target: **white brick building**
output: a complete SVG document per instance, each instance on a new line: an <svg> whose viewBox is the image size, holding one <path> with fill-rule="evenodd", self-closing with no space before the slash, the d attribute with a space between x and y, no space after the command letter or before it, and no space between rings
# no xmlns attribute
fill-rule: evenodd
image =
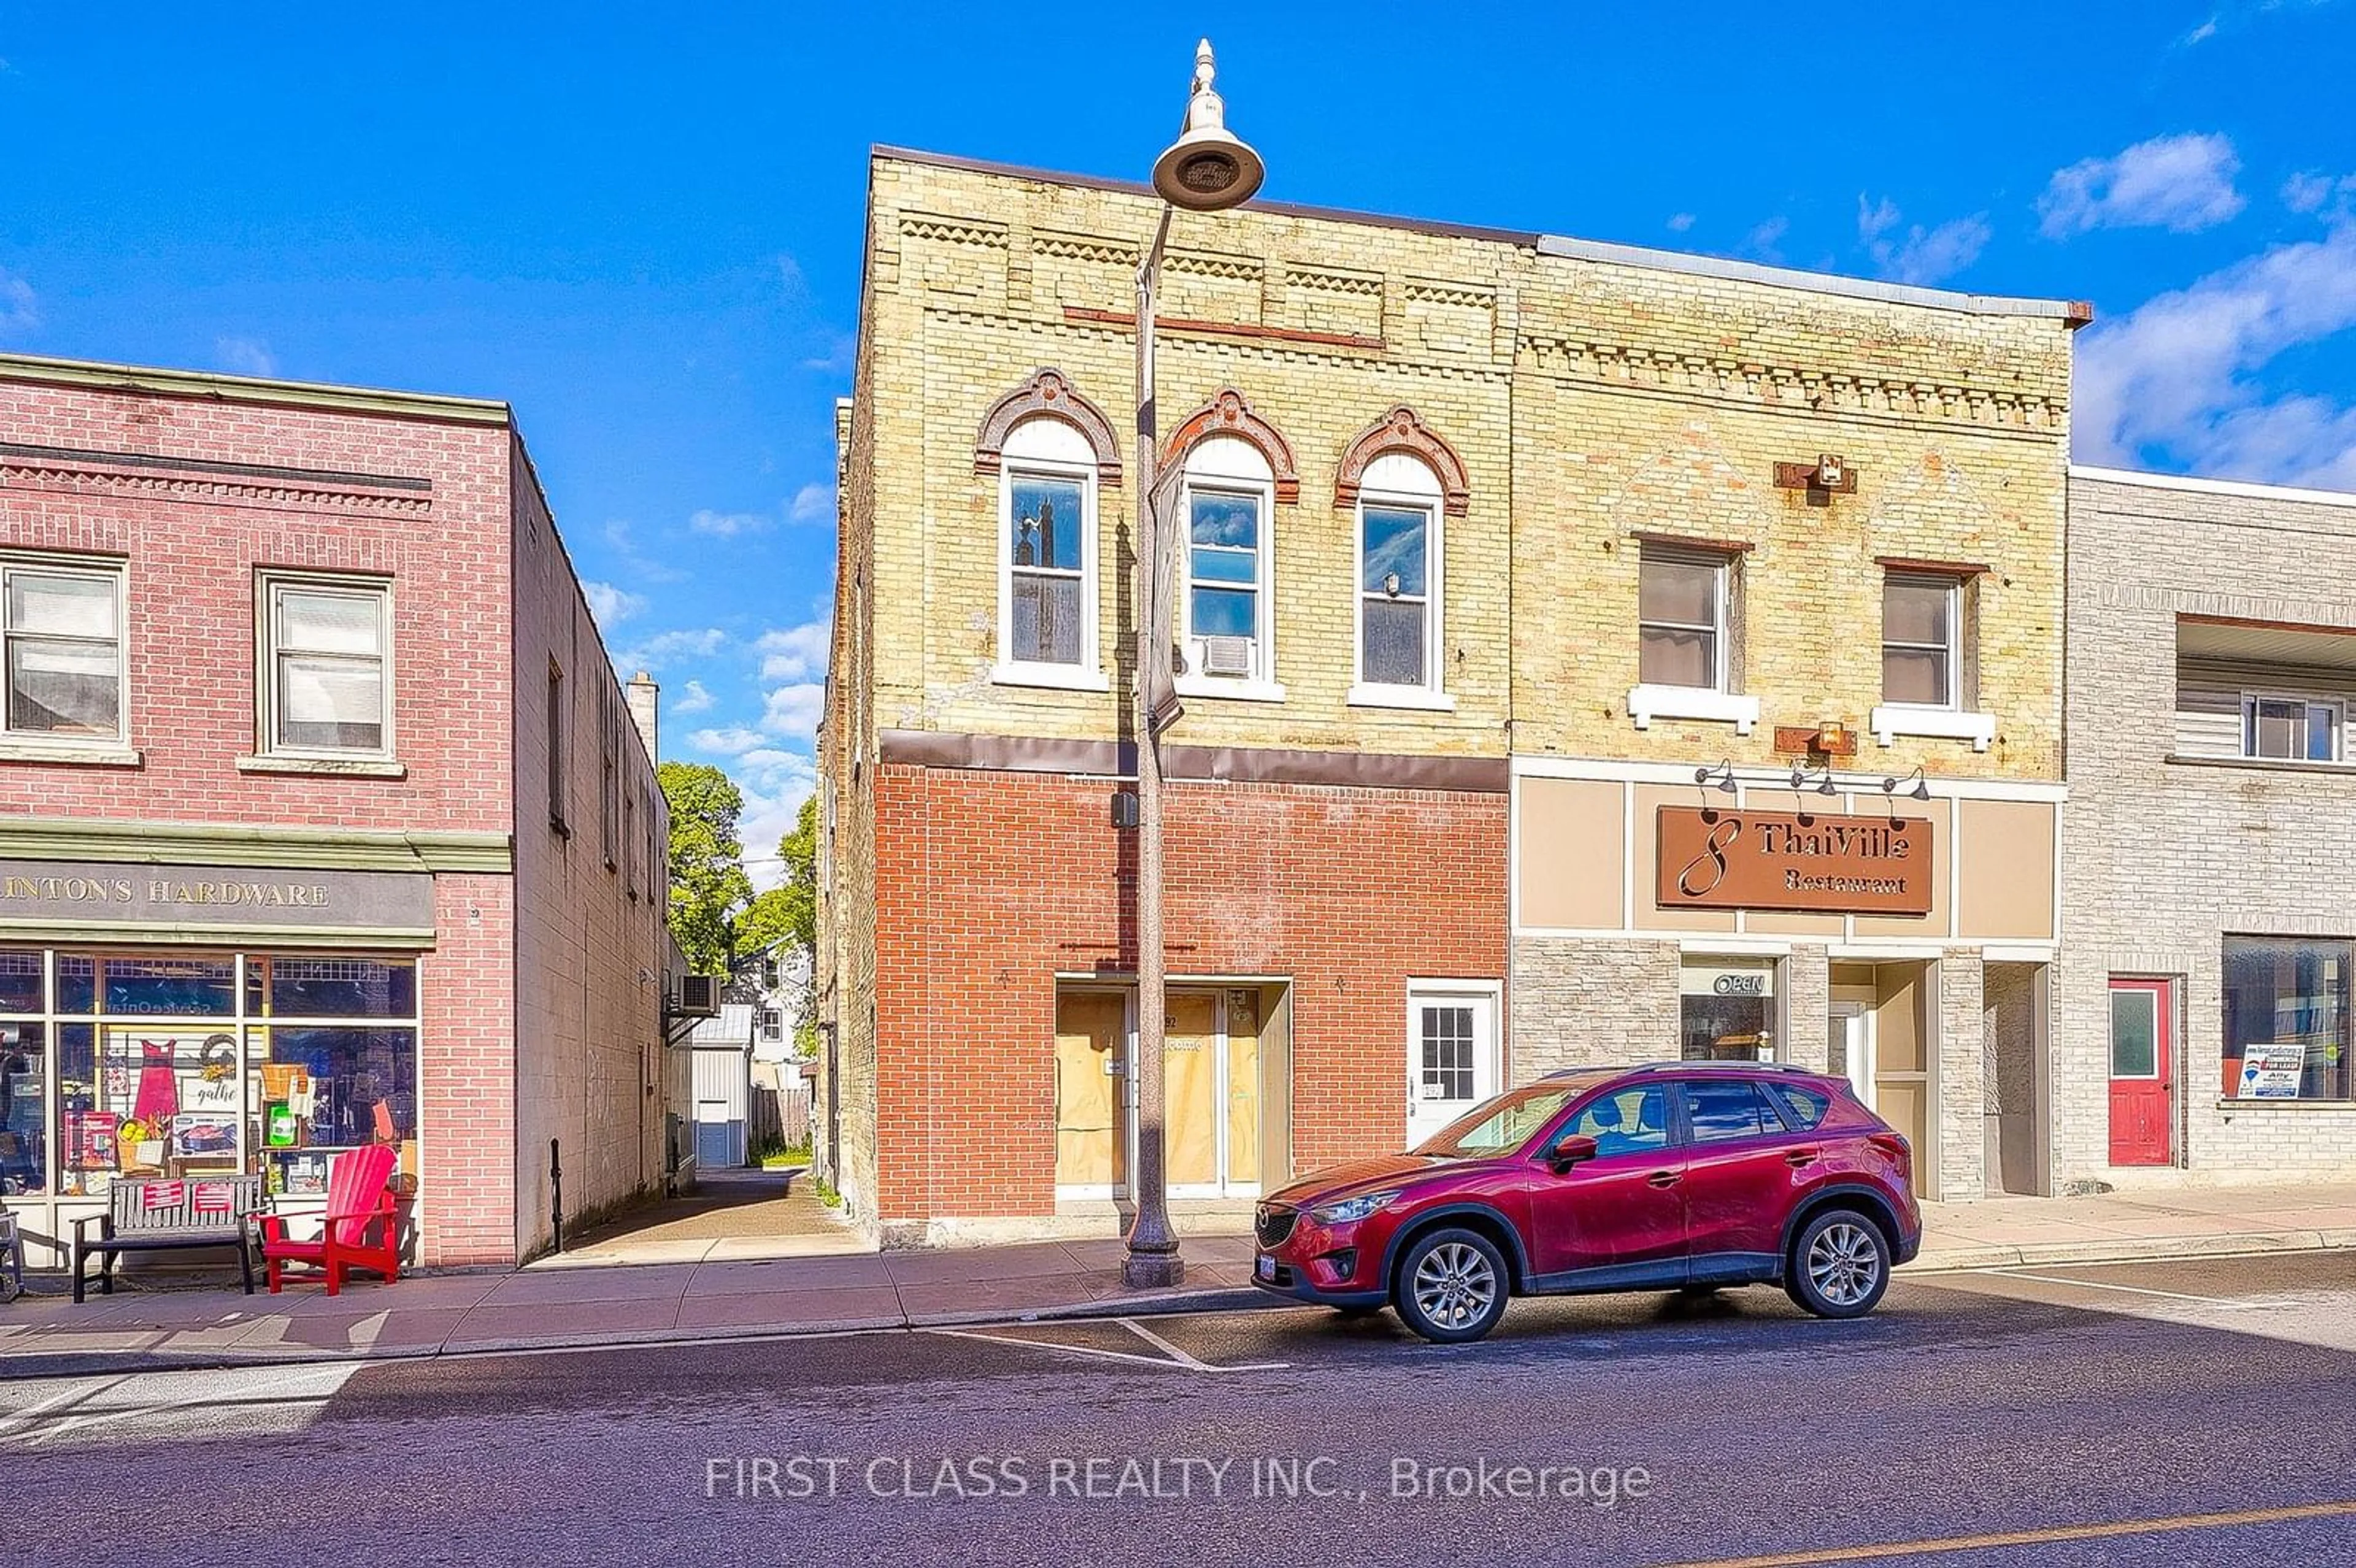
<svg viewBox="0 0 2356 1568"><path fill-rule="evenodd" d="M2050 1084L2051 1189L2356 1177L2356 1068L2351 1068L2351 978L2356 964L2356 901L2345 859L2356 833L2356 765L2344 734L2356 688L2356 591L2340 562L2356 533L2356 496L2079 469L2071 485L2063 923Z"/></svg>

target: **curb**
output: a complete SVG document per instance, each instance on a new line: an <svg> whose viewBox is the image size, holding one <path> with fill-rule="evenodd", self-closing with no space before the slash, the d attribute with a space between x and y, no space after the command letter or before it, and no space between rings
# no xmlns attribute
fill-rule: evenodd
<svg viewBox="0 0 2356 1568"><path fill-rule="evenodd" d="M2201 1234L2044 1243L2021 1246L1981 1245L1937 1249L1922 1253L1904 1269L1910 1275L1957 1272L2039 1265L2155 1261L2299 1252L2338 1251L2356 1247L2356 1229Z"/></svg>
<svg viewBox="0 0 2356 1568"><path fill-rule="evenodd" d="M610 1333L578 1333L560 1339L514 1339L349 1350L273 1348L254 1349L56 1351L0 1355L0 1381L145 1372L186 1371L346 1363L394 1363L507 1355L578 1352L837 1337L866 1333L986 1327L1241 1310L1288 1305L1253 1287L1223 1286L1051 1306L1021 1314L985 1310L807 1321L789 1325L748 1325Z"/></svg>

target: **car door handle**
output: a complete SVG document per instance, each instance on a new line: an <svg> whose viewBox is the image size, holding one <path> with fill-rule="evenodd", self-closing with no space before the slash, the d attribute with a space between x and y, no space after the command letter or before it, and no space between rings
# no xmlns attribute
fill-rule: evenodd
<svg viewBox="0 0 2356 1568"><path fill-rule="evenodd" d="M1785 1157L1786 1164L1794 1168L1804 1168L1815 1162L1820 1155L1820 1150L1815 1147L1800 1147L1790 1150Z"/></svg>
<svg viewBox="0 0 2356 1568"><path fill-rule="evenodd" d="M1665 1189L1674 1186L1680 1179L1679 1173L1672 1170L1663 1170L1653 1173L1647 1179L1649 1185L1656 1189Z"/></svg>

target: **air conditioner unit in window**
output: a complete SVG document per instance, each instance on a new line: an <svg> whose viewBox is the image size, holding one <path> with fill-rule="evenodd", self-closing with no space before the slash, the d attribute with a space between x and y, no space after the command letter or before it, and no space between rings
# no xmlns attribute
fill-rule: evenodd
<svg viewBox="0 0 2356 1568"><path fill-rule="evenodd" d="M1229 635L1214 635L1202 639L1203 671L1207 676L1232 678L1248 678L1253 673L1254 640L1248 637Z"/></svg>
<svg viewBox="0 0 2356 1568"><path fill-rule="evenodd" d="M680 998L676 1013L680 1017L711 1018L718 1015L723 977L715 975L690 974L681 976Z"/></svg>

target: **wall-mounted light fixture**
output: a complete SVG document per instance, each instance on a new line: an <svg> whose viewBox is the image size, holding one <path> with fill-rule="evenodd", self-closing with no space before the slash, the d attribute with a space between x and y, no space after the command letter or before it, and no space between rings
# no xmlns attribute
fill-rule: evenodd
<svg viewBox="0 0 2356 1568"><path fill-rule="evenodd" d="M1824 505L1833 494L1854 494L1858 486L1858 469L1839 453L1824 453L1812 462L1778 462L1774 466L1774 483L1777 487L1807 491L1811 505Z"/></svg>
<svg viewBox="0 0 2356 1568"><path fill-rule="evenodd" d="M1838 787L1828 765L1814 774L1816 782L1811 786L1807 784L1811 771L1802 765L1795 765L1791 769L1790 786L1796 794L1807 787L1813 787L1817 794L1828 796L1837 795Z"/></svg>
<svg viewBox="0 0 2356 1568"><path fill-rule="evenodd" d="M1730 758L1716 765L1697 768L1694 778L1695 784L1701 787L1714 787L1721 793L1734 794L1737 786Z"/></svg>
<svg viewBox="0 0 2356 1568"><path fill-rule="evenodd" d="M1911 782L1912 788L1902 791L1908 797L1919 801L1928 801L1931 796L1923 769L1919 766L1908 778L1884 777L1880 786L1884 794L1894 798L1903 786Z"/></svg>

